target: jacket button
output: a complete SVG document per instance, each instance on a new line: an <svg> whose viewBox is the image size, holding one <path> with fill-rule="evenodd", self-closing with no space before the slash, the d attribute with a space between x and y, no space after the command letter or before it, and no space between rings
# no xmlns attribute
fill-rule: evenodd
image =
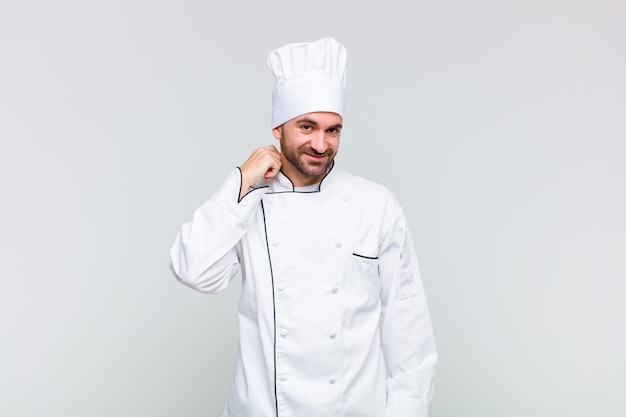
<svg viewBox="0 0 626 417"><path fill-rule="evenodd" d="M337 293L338 292L338 288L334 288L330 291L333 293Z"/></svg>
<svg viewBox="0 0 626 417"><path fill-rule="evenodd" d="M337 241L336 243L335 241L335 245L337 248L341 248L342 247L342 243L341 241Z"/></svg>
<svg viewBox="0 0 626 417"><path fill-rule="evenodd" d="M280 330L280 334L282 337L286 337L288 334L288 333L287 329L282 329Z"/></svg>
<svg viewBox="0 0 626 417"><path fill-rule="evenodd" d="M275 247L279 246L280 242L276 241L273 241L272 244L273 247Z"/></svg>
<svg viewBox="0 0 626 417"><path fill-rule="evenodd" d="M336 380L334 379L330 379L329 382L331 384L335 384Z"/></svg>
<svg viewBox="0 0 626 417"><path fill-rule="evenodd" d="M278 285L278 289L279 291L283 291L285 289L285 285L281 283L281 284Z"/></svg>
<svg viewBox="0 0 626 417"><path fill-rule="evenodd" d="M335 339L336 337L336 333L332 333L328 336L332 339Z"/></svg>

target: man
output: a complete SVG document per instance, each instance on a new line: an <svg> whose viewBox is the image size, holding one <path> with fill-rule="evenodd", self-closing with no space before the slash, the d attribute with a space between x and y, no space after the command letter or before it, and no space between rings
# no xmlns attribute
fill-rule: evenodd
<svg viewBox="0 0 626 417"><path fill-rule="evenodd" d="M195 212L192 222L183 226L171 251L171 269L183 284L212 295L223 290L241 269L242 287L238 316L240 336L239 350L225 417L425 417L429 413L436 354L430 319L414 250L401 208L387 188L338 170L334 165L343 122L346 52L343 46L330 37L311 43L290 44L271 52L267 62L276 79L273 95L272 133L280 143L280 152L273 146L257 149L241 167L232 172L220 190Z"/></svg>

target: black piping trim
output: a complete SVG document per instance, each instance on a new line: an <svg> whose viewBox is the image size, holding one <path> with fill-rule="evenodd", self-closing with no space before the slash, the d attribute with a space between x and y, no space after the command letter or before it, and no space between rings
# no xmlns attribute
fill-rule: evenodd
<svg viewBox="0 0 626 417"><path fill-rule="evenodd" d="M269 186L253 187L251 185L251 189L244 195L244 197L253 192L260 189L269 188Z"/></svg>
<svg viewBox="0 0 626 417"><path fill-rule="evenodd" d="M266 194L270 195L279 194L310 194L319 193L319 191L279 191L275 192L267 192Z"/></svg>
<svg viewBox="0 0 626 417"><path fill-rule="evenodd" d="M321 191L322 183L326 178L330 172L331 172L334 167L335 163L334 159L330 168L322 179L319 184L319 186L318 190Z"/></svg>
<svg viewBox="0 0 626 417"><path fill-rule="evenodd" d="M242 186L243 185L242 182L243 182L241 168L239 167L236 168L238 169L240 176L240 181L239 192L237 195L237 199L238 199L237 203L241 202L241 201L245 195L243 197L239 197L241 196Z"/></svg>
<svg viewBox="0 0 626 417"><path fill-rule="evenodd" d="M372 257L359 254L355 253L353 253L353 255L359 257L367 259L375 260L378 259L378 255L377 257Z"/></svg>
<svg viewBox="0 0 626 417"><path fill-rule="evenodd" d="M276 416L278 416L278 407L277 388L276 379L277 381L276 350L276 318L275 295L274 280L273 271L270 252L268 239L267 228L264 206L261 200L261 206L264 226L266 245L268 255L268 259L270 268L270 272L272 291L272 302L273 310L274 330L273 338L274 356L274 390L275 398Z"/></svg>
<svg viewBox="0 0 626 417"><path fill-rule="evenodd" d="M318 185L318 189L315 191L297 191L295 190L295 186L290 178L281 170L280 172L288 179L291 184L292 189L293 190L289 191L269 192L268 194L294 193L300 193L304 194L311 193L316 193L320 192L322 187L322 183L333 169L335 164L334 159L331 166L328 170L324 176L320 181Z"/></svg>
<svg viewBox="0 0 626 417"><path fill-rule="evenodd" d="M236 167L239 171L240 175L240 185L239 190L238 199L237 203L240 203L247 195L256 190L264 188L269 188L269 186L256 187L256 188L251 186L249 190L242 196L241 195L242 185L242 175L240 167Z"/></svg>
<svg viewBox="0 0 626 417"><path fill-rule="evenodd" d="M290 191L284 191L287 192L295 192L295 185L294 185L292 180L286 175L282 169L281 168L280 173L282 173L284 177L288 179L291 184L292 190Z"/></svg>

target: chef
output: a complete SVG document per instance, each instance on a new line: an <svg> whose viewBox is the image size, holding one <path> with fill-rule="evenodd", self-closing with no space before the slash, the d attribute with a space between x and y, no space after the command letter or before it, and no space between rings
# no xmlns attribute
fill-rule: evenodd
<svg viewBox="0 0 626 417"><path fill-rule="evenodd" d="M314 42L289 44L270 53L267 63L276 80L273 93L272 134L280 142L280 151L272 145L255 150L246 162L231 172L220 189L194 213L192 221L183 226L171 250L171 269L181 283L209 295L221 292L240 271L242 286L238 315L240 339L236 364L224 417L428 417L437 355L427 305L414 249L403 211L392 194L382 186L340 170L334 163L343 124L346 66L346 48L331 37Z"/></svg>

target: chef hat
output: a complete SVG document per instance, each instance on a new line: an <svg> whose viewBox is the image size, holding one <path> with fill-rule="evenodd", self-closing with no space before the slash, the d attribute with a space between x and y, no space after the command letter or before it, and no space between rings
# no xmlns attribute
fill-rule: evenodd
<svg viewBox="0 0 626 417"><path fill-rule="evenodd" d="M344 46L331 37L327 37L318 41L309 43L295 43L284 46L273 51L268 55L267 66L273 74L276 80L273 93L272 129L294 118L303 114L320 111L336 113L343 117L345 88L347 52Z"/></svg>

